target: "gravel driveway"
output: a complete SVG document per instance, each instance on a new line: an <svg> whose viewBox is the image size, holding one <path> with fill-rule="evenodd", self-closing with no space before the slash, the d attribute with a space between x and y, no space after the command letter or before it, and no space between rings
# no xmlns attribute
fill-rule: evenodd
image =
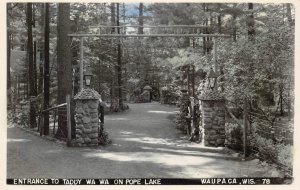
<svg viewBox="0 0 300 190"><path fill-rule="evenodd" d="M7 175L8 178L41 177L49 178L53 177L60 178L155 178L190 178L213 177L267 177L276 176L276 173L270 173L270 168L260 166L257 160L251 161L241 161L237 158L225 153L222 148L207 148L195 143L190 143L185 136L175 129L174 124L170 119L176 114L177 108L173 106L168 106L157 103L148 103L144 104L129 104L130 110L120 113L113 114L105 116L105 127L112 139L112 144L96 148L72 148L47 140L16 127L8 126Z"/></svg>

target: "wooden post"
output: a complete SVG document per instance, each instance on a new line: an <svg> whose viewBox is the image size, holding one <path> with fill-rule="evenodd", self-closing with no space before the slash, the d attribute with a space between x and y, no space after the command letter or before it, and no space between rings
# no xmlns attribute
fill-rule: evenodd
<svg viewBox="0 0 300 190"><path fill-rule="evenodd" d="M70 146L71 144L71 106L70 97L69 93L66 97L67 109L67 146Z"/></svg>
<svg viewBox="0 0 300 190"><path fill-rule="evenodd" d="M191 80L192 84L192 95L194 99L195 97L195 65L192 65L192 82Z"/></svg>
<svg viewBox="0 0 300 190"><path fill-rule="evenodd" d="M40 116L39 127L40 136L42 136L44 133L44 114L46 114L42 111Z"/></svg>
<svg viewBox="0 0 300 190"><path fill-rule="evenodd" d="M288 121L291 121L291 97L290 93L291 89L290 84L291 84L291 80L289 81L288 94Z"/></svg>
<svg viewBox="0 0 300 190"><path fill-rule="evenodd" d="M187 85L188 95L189 97L191 93L190 90L190 67L189 64L186 68L187 76Z"/></svg>
<svg viewBox="0 0 300 190"><path fill-rule="evenodd" d="M217 46L216 39L214 36L213 41L213 60L215 68L215 71L216 75L219 75L217 60ZM218 78L216 78L215 87L214 85L214 90L217 91L218 89Z"/></svg>
<svg viewBox="0 0 300 190"><path fill-rule="evenodd" d="M247 152L247 136L248 120L247 122L248 116L247 104L247 100L248 99L244 98L244 103L243 108L244 114L243 118L244 116L243 125L243 137L244 153L244 159L246 158Z"/></svg>
<svg viewBox="0 0 300 190"><path fill-rule="evenodd" d="M83 37L81 37L80 40L80 87L79 91L82 90L83 86Z"/></svg>
<svg viewBox="0 0 300 190"><path fill-rule="evenodd" d="M55 135L56 119L56 116L58 112L58 108L57 107L55 111L54 109L54 118L53 125L54 123L53 128L53 134Z"/></svg>

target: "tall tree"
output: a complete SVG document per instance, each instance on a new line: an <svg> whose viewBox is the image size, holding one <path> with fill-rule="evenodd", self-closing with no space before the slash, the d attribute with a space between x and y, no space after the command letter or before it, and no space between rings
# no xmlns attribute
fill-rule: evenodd
<svg viewBox="0 0 300 190"><path fill-rule="evenodd" d="M254 19L253 8L253 3L248 3L248 10L250 11L250 15L249 15L247 20L248 32L248 37L250 41L254 41L255 37Z"/></svg>
<svg viewBox="0 0 300 190"><path fill-rule="evenodd" d="M35 92L34 85L35 87L34 80L34 75L33 71L34 71L33 52L33 46L32 27L32 3L27 3L26 21L27 27L27 35L28 39L27 44L27 62L29 73L28 71L29 77L29 93L31 101L30 102L30 127L32 128L36 127L36 121L35 104L34 100Z"/></svg>
<svg viewBox="0 0 300 190"><path fill-rule="evenodd" d="M111 8L111 25L114 26L115 26L116 21L115 20L115 3L111 3L110 10ZM115 28L111 28L111 33L114 33L115 32Z"/></svg>
<svg viewBox="0 0 300 190"><path fill-rule="evenodd" d="M118 95L119 109L122 109L123 105L122 87L122 55L121 44L121 40L119 37L118 41L117 50L118 55L117 56L117 73L118 91ZM117 26L119 26L120 26L120 13L119 3L117 3ZM120 28L118 27L117 30L118 34L120 34Z"/></svg>
<svg viewBox="0 0 300 190"><path fill-rule="evenodd" d="M58 12L57 35L57 66L58 70L57 74L58 80L58 91L57 98L58 104L65 103L66 101L66 96L72 94L72 72L70 40L68 36L70 32L70 3L58 3ZM59 115L58 120L58 128L57 132L55 136L59 138L63 138L67 137L66 115Z"/></svg>
<svg viewBox="0 0 300 190"><path fill-rule="evenodd" d="M7 89L8 95L7 93L8 97L7 96L8 100L8 104L11 98L10 97L9 89L11 88L11 83L10 66L10 60L11 48L11 44L10 35L11 37L10 30L10 21L8 15L9 15L8 12L11 7L11 4L9 3L7 3Z"/></svg>
<svg viewBox="0 0 300 190"><path fill-rule="evenodd" d="M233 13L232 18L233 16L232 21L233 27L232 31L233 30L232 34L233 38L233 42L234 40L236 43L237 37L237 29L236 25L237 13ZM233 5L233 8L236 8L237 4L235 2Z"/></svg>
<svg viewBox="0 0 300 190"><path fill-rule="evenodd" d="M38 90L38 94L41 94L43 91L43 84L44 76L43 65L45 62L45 57L44 59L45 52L44 48L45 38L45 31L46 27L45 23L45 17L46 13L45 8L46 5L44 4L40 4L39 9L40 7L41 17L39 24L43 27L43 30L44 40L41 40L40 47L41 50L40 53L39 69L38 84L37 88ZM49 21L49 16L48 19ZM43 48L43 52L42 50ZM48 11L49 13L49 10ZM48 27L49 29L49 26Z"/></svg>
<svg viewBox="0 0 300 190"><path fill-rule="evenodd" d="M33 78L34 84L33 82L34 86L33 88L34 90L34 96L37 96L37 43L36 34L35 36L35 40L33 42ZM33 30L35 30L36 26L36 14L35 16L37 9L37 4L33 4L32 18L32 22Z"/></svg>
<svg viewBox="0 0 300 190"><path fill-rule="evenodd" d="M49 3L45 3L44 6L44 87L43 85L44 91L44 105L43 109L48 109L49 107L49 103L50 93L49 88L50 90L50 82L49 63L49 35L50 31L49 24ZM45 112L44 115L44 135L48 135L49 133L49 112Z"/></svg>
<svg viewBox="0 0 300 190"><path fill-rule="evenodd" d="M143 21L144 23L143 12L144 8L143 3L140 3L139 6L139 13L138 22L139 26L138 30L138 34L143 34Z"/></svg>
<svg viewBox="0 0 300 190"><path fill-rule="evenodd" d="M293 25L293 21L291 11L291 4L289 3L286 4L287 15L288 21L291 26Z"/></svg>
<svg viewBox="0 0 300 190"><path fill-rule="evenodd" d="M217 3L217 10L218 14L217 19L218 22L217 23L218 33L221 33L222 29L222 22L221 7L221 3Z"/></svg>
<svg viewBox="0 0 300 190"><path fill-rule="evenodd" d="M111 105L113 105L113 100L115 96L116 92L115 85L114 87L115 83L115 78L117 77L113 77L113 79L111 81L110 87L110 91ZM114 26L116 25L115 10L115 3L111 3L110 7L111 15L110 14L111 21L111 25ZM115 33L115 29L113 26L111 29L111 33L113 34ZM115 53L116 53L116 50L114 46L113 45L112 52ZM111 109L113 109L113 106L111 106ZM116 66L114 69L117 70Z"/></svg>

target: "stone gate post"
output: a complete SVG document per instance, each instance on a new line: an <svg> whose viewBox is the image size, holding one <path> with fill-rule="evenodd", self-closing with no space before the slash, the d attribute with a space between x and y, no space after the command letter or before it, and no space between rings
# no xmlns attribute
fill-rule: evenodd
<svg viewBox="0 0 300 190"><path fill-rule="evenodd" d="M212 91L210 90L205 92L204 93L204 94L200 96L201 103L202 123L204 130L204 145L207 146L216 146L214 147L224 146L225 140L225 101L221 95L216 91Z"/></svg>
<svg viewBox="0 0 300 190"><path fill-rule="evenodd" d="M76 136L75 145L78 146L98 146L99 141L98 134L100 125L99 120L98 106L101 99L101 97L98 92L92 89L88 88L86 89L82 89L74 98L76 104L75 111L75 120Z"/></svg>

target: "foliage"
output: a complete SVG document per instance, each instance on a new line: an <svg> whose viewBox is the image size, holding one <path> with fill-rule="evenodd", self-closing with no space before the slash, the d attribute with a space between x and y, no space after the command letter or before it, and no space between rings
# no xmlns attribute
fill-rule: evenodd
<svg viewBox="0 0 300 190"><path fill-rule="evenodd" d="M221 75L218 81L218 86L228 101L239 108L245 96L250 102L251 106L264 111L265 115L274 115L276 105L287 104L293 111L294 89L294 9L289 13L286 4L254 4L254 9L249 11L247 3L165 3L159 4L144 4L144 13L143 17L145 25L189 25L193 24L210 26L198 32L209 34L214 33L231 34L230 38L217 38L217 61ZM130 96L139 91L147 84L157 90L161 89L161 103L175 103L179 98L179 89L187 83L185 73L177 68L187 64L194 64L196 72L195 84L197 97L207 87L206 73L214 64L212 57L212 38L150 38L140 39L125 38L121 40L94 37L84 39L84 65L92 67L93 77L91 86L101 94L104 100L113 102L112 108L118 107L116 88L117 84L117 54L116 47L120 42L122 51L122 88L123 93ZM110 3L71 3L70 17L72 33L99 33L101 29L92 26L114 24L109 21L111 17ZM12 50L26 50L26 36L25 13L26 8L25 3L9 3L7 12L8 16L7 28L11 33ZM50 88L51 106L57 102L57 53L57 3L51 3L50 10L51 21L50 26L50 77L51 83ZM33 32L38 44L38 49L43 49L43 4L37 3L34 10L36 22ZM139 19L130 4L121 6L120 24L125 25L129 23L136 25ZM28 75L26 62L23 61L22 74L19 78L19 94L24 94L24 97L18 97L18 104L29 99L25 92ZM226 124L229 145L240 150L238 136L240 129L233 125ZM71 46L73 68L78 76L79 50L79 38L72 38ZM181 96L179 103L181 111L176 122L183 131L187 125L185 105L187 100ZM268 155L274 155L271 142L256 136L251 143L266 146L268 150L260 146L256 147ZM255 41L249 41L248 35L249 16L250 12L254 15ZM287 148L281 147L279 151L281 163L287 154ZM144 28L144 32L161 33L166 31ZM26 118L22 113L19 119L25 122ZM43 73L38 73L39 79L43 80ZM79 82L75 79L74 84ZM15 77L13 72L11 77ZM38 92L42 95L42 91Z"/></svg>
<svg viewBox="0 0 300 190"><path fill-rule="evenodd" d="M104 145L111 144L112 142L111 138L110 138L108 133L107 132L103 127L102 125L101 127L99 139L99 143L100 145Z"/></svg>
<svg viewBox="0 0 300 190"><path fill-rule="evenodd" d="M291 170L292 168L293 162L293 158L292 151L293 146L289 145L280 144L276 144L277 160L279 164L281 164Z"/></svg>
<svg viewBox="0 0 300 190"><path fill-rule="evenodd" d="M278 93L280 85L284 85L286 90L291 83L293 84L293 56L294 48L293 44L294 32L294 27L290 25L281 18L285 13L277 11L276 14L266 9L262 10L256 10L262 12L257 19L256 25L257 29L255 37L255 42L249 42L247 36L241 36L236 42L230 43L223 41L219 41L220 62L222 66L224 74L224 79L222 84L224 88L224 93L229 100L237 101L241 101L240 97L246 97L258 100L260 105L274 105L273 94L277 92ZM273 5L269 5L269 8L278 9ZM227 51L229 49L232 51Z"/></svg>
<svg viewBox="0 0 300 190"><path fill-rule="evenodd" d="M251 136L250 142L250 146L253 150L257 151L257 152L261 158L266 159L270 159L275 157L276 155L275 146L272 140L271 139L267 139L262 137L258 134L257 133L253 133Z"/></svg>
<svg viewBox="0 0 300 190"><path fill-rule="evenodd" d="M238 151L242 151L243 149L243 132L242 127L237 124L229 123L225 123L225 135L226 137L225 141L225 145L230 148Z"/></svg>
<svg viewBox="0 0 300 190"><path fill-rule="evenodd" d="M250 134L249 139L250 137L249 145L251 153L263 160L267 160L279 165L281 168L290 172L292 168L293 159L292 150L293 146L291 145L287 145L283 143L274 143L274 141L270 139L267 139L259 135L255 130Z"/></svg>
<svg viewBox="0 0 300 190"><path fill-rule="evenodd" d="M187 109L189 105L189 98L186 94L182 94L179 100L179 112L176 117L176 125L177 129L178 129L186 133L190 124L190 123L187 117L188 115L188 109Z"/></svg>
<svg viewBox="0 0 300 190"><path fill-rule="evenodd" d="M17 109L15 114L14 115L10 115L11 117L11 121L21 126L25 127L29 127L29 102L27 101L23 101L21 102L21 106L20 108L22 109Z"/></svg>
<svg viewBox="0 0 300 190"><path fill-rule="evenodd" d="M163 104L176 104L178 100L179 96L179 92L177 91L179 91L176 87L168 86L169 87L165 87L161 88L160 102Z"/></svg>

